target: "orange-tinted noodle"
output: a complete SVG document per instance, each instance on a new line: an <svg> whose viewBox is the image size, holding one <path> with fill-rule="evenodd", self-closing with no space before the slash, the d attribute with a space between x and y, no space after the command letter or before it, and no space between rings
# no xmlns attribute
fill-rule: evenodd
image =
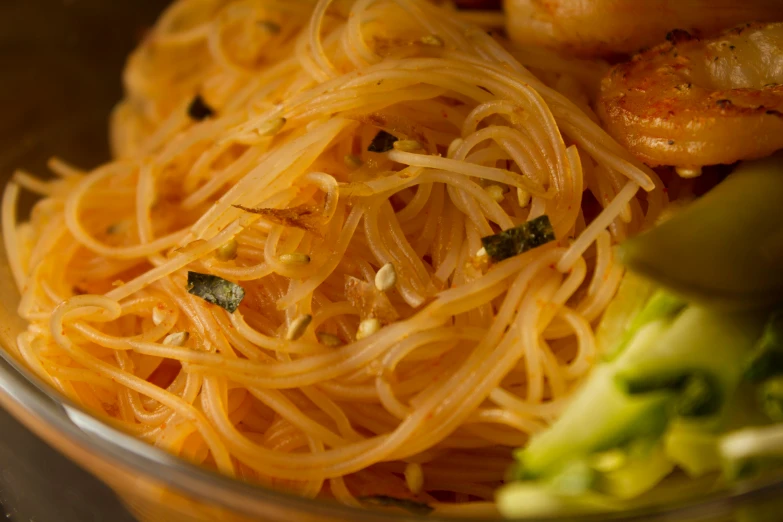
<svg viewBox="0 0 783 522"><path fill-rule="evenodd" d="M54 160L55 179L40 181L20 171L5 191L2 232L22 296L20 312L30 326L18 339L17 355L59 392L152 444L231 476L355 504L359 496L380 494L421 499L446 512L491 510L492 490L502 482L512 450L556 418L565 400L596 359L593 328L622 277L611 244L653 222L668 201L656 177L607 136L583 108L589 88L570 76L568 62L531 56L538 77L525 68L527 57L450 10L417 0L359 0L353 3L183 0L174 3L130 60L125 75L127 96L115 111L112 124L113 161L87 173ZM481 238L547 214L558 240L496 264L483 255ZM234 314L187 292L187 271L216 275L244 287L246 296ZM26 223L14 221L20 186L42 194ZM383 154L366 150L380 129L399 137L398 146ZM200 122L188 117L188 106L198 93L215 113ZM376 271L390 263L397 278L384 293L375 286Z"/></svg>

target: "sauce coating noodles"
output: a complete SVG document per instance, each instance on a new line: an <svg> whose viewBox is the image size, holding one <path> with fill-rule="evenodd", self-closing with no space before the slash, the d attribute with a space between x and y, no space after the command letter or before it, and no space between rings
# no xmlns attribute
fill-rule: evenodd
<svg viewBox="0 0 783 522"><path fill-rule="evenodd" d="M493 510L489 503L510 462L510 450L550 423L597 357L593 328L623 275L612 254L612 244L654 222L668 201L657 177L605 134L587 112L522 66L526 57L449 10L416 0L359 0L353 3L183 0L173 3L129 62L125 77L128 96L113 113L112 141L116 159L88 173L53 160L54 179L45 182L19 171L3 196L3 234L22 297L20 312L30 326L18 339L18 356L53 387L106 420L167 451L242 479L358 505L357 497L380 494L423 500L443 512ZM558 240L494 264L481 254L481 238L547 214ZM187 271L217 276L242 286L246 296L233 314L188 292ZM27 223L14 222L20 187L42 194ZM386 153L367 151L381 129L399 139ZM198 119L187 115L196 93L204 105ZM417 485L411 493L403 475L415 463ZM554 59L549 76L568 77L568 69Z"/></svg>

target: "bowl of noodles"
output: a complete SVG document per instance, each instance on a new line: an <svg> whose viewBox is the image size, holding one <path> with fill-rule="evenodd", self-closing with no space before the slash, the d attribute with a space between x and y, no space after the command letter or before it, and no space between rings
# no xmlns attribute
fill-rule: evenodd
<svg viewBox="0 0 783 522"><path fill-rule="evenodd" d="M178 0L96 10L68 19L85 43L82 48L50 49L14 64L19 123L34 139L26 150L17 134L4 143L3 244L0 404L43 439L112 487L140 520L493 520L776 520L783 439L783 222L778 203L783 196L783 23L774 1L706 2L634 12L630 0L584 2L570 10L525 0L457 5L419 0ZM67 87L50 98L47 81ZM28 117L42 98L42 117Z"/></svg>

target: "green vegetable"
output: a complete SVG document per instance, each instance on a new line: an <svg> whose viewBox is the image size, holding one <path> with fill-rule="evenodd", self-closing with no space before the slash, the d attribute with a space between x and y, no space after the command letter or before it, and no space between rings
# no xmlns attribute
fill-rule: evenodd
<svg viewBox="0 0 783 522"><path fill-rule="evenodd" d="M619 340L625 347L614 361L600 364L595 368L562 415L549 429L534 437L529 446L518 454L523 477L533 478L550 473L563 462L622 446L628 442L640 438L656 436L662 431L667 419L666 407L671 397L662 393L628 396L616 382L617 375L633 358L649 352L654 352L659 345L658 341L678 315L674 309L658 306L658 301L665 299L653 297L631 323L631 327L619 335Z"/></svg>
<svg viewBox="0 0 783 522"><path fill-rule="evenodd" d="M618 372L617 381L629 394L647 393L656 390L678 396L672 405L683 416L701 416L715 414L741 381L744 359L761 332L762 320L754 313L728 313L691 306L681 312L657 340L654 349L638 354Z"/></svg>
<svg viewBox="0 0 783 522"><path fill-rule="evenodd" d="M749 360L745 375L748 380L752 382L759 382L772 376L783 373L783 309L772 313L765 327L762 337L758 342Z"/></svg>
<svg viewBox="0 0 783 522"><path fill-rule="evenodd" d="M518 226L487 237L482 237L482 243L488 255L495 261L499 261L517 255L555 240L555 235L548 216L542 215Z"/></svg>
<svg viewBox="0 0 783 522"><path fill-rule="evenodd" d="M674 465L667 457L661 445L651 448L642 455L627 459L625 464L616 469L603 473L598 480L597 486L598 490L617 498L626 499L634 498L656 485L659 481L672 472Z"/></svg>
<svg viewBox="0 0 783 522"><path fill-rule="evenodd" d="M620 257L629 268L694 301L711 306L719 305L734 308L750 308L771 305L783 298L783 224L781 205L783 198L783 157L778 155L766 159L743 163L725 180L712 190L660 225L643 234L628 240L620 246Z"/></svg>
<svg viewBox="0 0 783 522"><path fill-rule="evenodd" d="M629 332L637 331L638 327L631 324L648 302L656 287L648 280L629 272L623 278L615 296L606 309L596 331L596 345L599 352L606 359L614 358L621 351L625 344L621 339Z"/></svg>
<svg viewBox="0 0 783 522"><path fill-rule="evenodd" d="M200 297L208 302L219 306L232 313L237 309L245 295L244 289L240 286L217 276L189 271L187 289L190 294Z"/></svg>
<svg viewBox="0 0 783 522"><path fill-rule="evenodd" d="M634 498L655 486L681 461L695 470L719 468L716 435L698 448L695 435L688 440L682 432L668 438L668 432L685 418L696 418L700 421L689 424L694 433L710 433L726 415L726 411L742 381L745 360L764 327L763 315L756 312L732 312L687 305L680 299L662 290L657 290L633 317L624 317L625 330L615 325L610 327L616 344L614 359L601 363L594 369L561 416L549 429L533 437L528 447L517 452L518 464L514 479L533 482L549 502L559 498L567 506L575 507L573 500L562 500L563 492L579 488L563 488L562 484L587 484L586 475L573 474L586 462L596 472L584 493L601 492L610 498L627 499ZM683 451L695 448L701 449L700 455L683 455ZM521 513L521 507L503 513ZM499 496L508 494L504 488Z"/></svg>
<svg viewBox="0 0 783 522"><path fill-rule="evenodd" d="M724 462L724 472L730 478L743 478L767 468L779 465L783 460L783 425L777 424L769 426L752 427L734 431L723 436L719 442L719 450Z"/></svg>
<svg viewBox="0 0 783 522"><path fill-rule="evenodd" d="M209 106L199 93L197 94L188 106L187 113L190 118L196 121L201 121L207 118L212 117L215 113L214 109Z"/></svg>
<svg viewBox="0 0 783 522"><path fill-rule="evenodd" d="M388 132L381 130L374 137L367 150L370 152L382 153L391 150L398 138Z"/></svg>
<svg viewBox="0 0 783 522"><path fill-rule="evenodd" d="M690 477L698 477L710 472L720 469L720 455L718 449L718 436L714 433L700 429L701 427L692 427L680 422L675 422L667 432L663 439L665 452L669 460L685 471Z"/></svg>
<svg viewBox="0 0 783 522"><path fill-rule="evenodd" d="M623 506L614 499L601 494L589 491L578 495L571 495L560 493L544 484L518 482L504 486L497 497L497 504L500 511L503 515L510 518L523 517L538 517L565 516L589 513L613 511L621 510Z"/></svg>
<svg viewBox="0 0 783 522"><path fill-rule="evenodd" d="M359 500L364 504L371 507L393 507L402 509L416 515L428 515L435 509L428 505L428 504L407 499L398 498L384 495L370 496L360 497Z"/></svg>

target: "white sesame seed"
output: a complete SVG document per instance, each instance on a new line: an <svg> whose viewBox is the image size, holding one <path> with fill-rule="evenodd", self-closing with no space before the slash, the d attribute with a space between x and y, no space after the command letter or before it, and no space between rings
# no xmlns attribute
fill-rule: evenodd
<svg viewBox="0 0 783 522"><path fill-rule="evenodd" d="M425 35L425 36L421 37L420 41L424 44L429 46L438 47L443 47L444 43L443 39L437 35L433 34Z"/></svg>
<svg viewBox="0 0 783 522"><path fill-rule="evenodd" d="M381 326L380 321L376 318L370 318L364 320L360 322L357 332L356 337L357 341L363 339L375 333L380 330Z"/></svg>
<svg viewBox="0 0 783 522"><path fill-rule="evenodd" d="M387 263L379 269L375 277L375 286L380 291L385 292L394 287L396 283L397 277L396 269L392 263Z"/></svg>
<svg viewBox="0 0 783 522"><path fill-rule="evenodd" d="M686 179L690 179L698 177L703 173L701 167L692 167L694 168L686 167L676 167L675 170L678 175L682 178Z"/></svg>
<svg viewBox="0 0 783 522"><path fill-rule="evenodd" d="M519 206L522 208L524 208L530 204L531 198L531 194L526 190L518 186L517 191L517 195Z"/></svg>
<svg viewBox="0 0 783 522"><path fill-rule="evenodd" d="M411 152L419 150L423 148L420 142L413 140L399 140L394 142L393 148L405 152Z"/></svg>
<svg viewBox="0 0 783 522"><path fill-rule="evenodd" d="M338 337L332 334L325 332L317 332L316 336L320 344L330 347L338 347L344 344L342 340Z"/></svg>
<svg viewBox="0 0 783 522"><path fill-rule="evenodd" d="M503 188L497 185L490 185L485 188L485 190L491 198L497 202L503 201L504 197L504 193Z"/></svg>
<svg viewBox="0 0 783 522"><path fill-rule="evenodd" d="M487 256L487 253L485 247L481 247L476 253L475 256L478 257L482 257Z"/></svg>
<svg viewBox="0 0 783 522"><path fill-rule="evenodd" d="M286 340L293 341L298 339L302 336L312 320L312 315L308 314L303 314L294 319L289 326L286 335Z"/></svg>
<svg viewBox="0 0 783 522"><path fill-rule="evenodd" d="M189 338L189 332L185 331L181 331L170 334L165 337L162 344L171 346L175 346L179 347L183 345Z"/></svg>
<svg viewBox="0 0 783 522"><path fill-rule="evenodd" d="M288 254L281 254L279 257L279 261L287 265L305 265L310 263L311 259L309 255L300 253L292 253Z"/></svg>
<svg viewBox="0 0 783 522"><path fill-rule="evenodd" d="M161 308L157 306L154 306L152 312L152 320L154 325L159 325L167 318L168 314L165 308Z"/></svg>
<svg viewBox="0 0 783 522"><path fill-rule="evenodd" d="M407 487L412 493L417 494L421 492L423 488L424 479L423 472L421 465L417 463L407 463L404 473Z"/></svg>
<svg viewBox="0 0 783 522"><path fill-rule="evenodd" d="M282 129L286 122L286 118L280 117L276 117L278 118L273 118L263 123L256 129L256 133L260 136L271 136L276 134Z"/></svg>
<svg viewBox="0 0 783 522"><path fill-rule="evenodd" d="M232 238L217 249L215 253L216 258L221 261L227 261L235 259L237 257L237 253L238 243L236 239Z"/></svg>

